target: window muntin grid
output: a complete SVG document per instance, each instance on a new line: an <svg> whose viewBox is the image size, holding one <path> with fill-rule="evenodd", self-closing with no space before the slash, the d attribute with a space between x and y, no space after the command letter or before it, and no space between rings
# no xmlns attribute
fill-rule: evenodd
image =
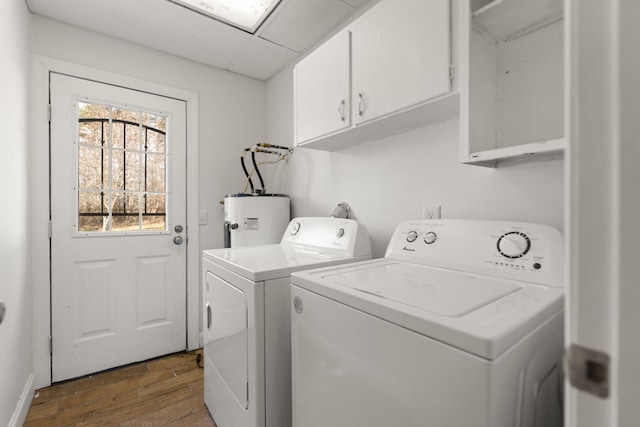
<svg viewBox="0 0 640 427"><path fill-rule="evenodd" d="M78 101L77 184L77 212L76 233L83 235L167 232L167 208L169 199L167 182L168 176L168 143L167 138L168 116L156 113L99 103Z"/></svg>

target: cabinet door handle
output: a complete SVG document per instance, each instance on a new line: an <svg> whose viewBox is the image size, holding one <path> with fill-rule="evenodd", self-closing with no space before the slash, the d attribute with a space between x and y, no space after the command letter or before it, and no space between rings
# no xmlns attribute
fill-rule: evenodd
<svg viewBox="0 0 640 427"><path fill-rule="evenodd" d="M364 101L362 93L358 93L358 113L361 117L363 115L364 111Z"/></svg>
<svg viewBox="0 0 640 427"><path fill-rule="evenodd" d="M210 329L212 320L212 314L211 307L209 303L206 304L207 323L207 329Z"/></svg>
<svg viewBox="0 0 640 427"><path fill-rule="evenodd" d="M339 116L340 114L341 121L345 122L345 100L342 100L339 105L338 110Z"/></svg>

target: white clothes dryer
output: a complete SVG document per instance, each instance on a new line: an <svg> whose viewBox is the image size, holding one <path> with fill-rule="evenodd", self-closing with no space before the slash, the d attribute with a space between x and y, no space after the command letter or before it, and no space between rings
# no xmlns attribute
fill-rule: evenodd
<svg viewBox="0 0 640 427"><path fill-rule="evenodd" d="M316 269L292 274L292 348L293 424L297 427L371 427L376 426L433 427L554 427L562 425L561 357L563 346L563 245L559 231L547 226L493 221L446 220L415 220L401 223L394 232L384 258L342 266Z"/></svg>
<svg viewBox="0 0 640 427"><path fill-rule="evenodd" d="M365 228L355 220L331 218L295 218L287 227L280 244L203 251L204 320L205 402L218 427L291 427L290 302L290 275L293 271L371 259L371 250L369 236Z"/></svg>

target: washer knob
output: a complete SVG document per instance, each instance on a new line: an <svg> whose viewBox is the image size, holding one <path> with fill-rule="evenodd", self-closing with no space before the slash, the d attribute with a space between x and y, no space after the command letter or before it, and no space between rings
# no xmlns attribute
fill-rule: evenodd
<svg viewBox="0 0 640 427"><path fill-rule="evenodd" d="M410 231L407 236L406 239L407 242L413 242L417 239L418 235L419 234L415 231Z"/></svg>
<svg viewBox="0 0 640 427"><path fill-rule="evenodd" d="M427 244L432 244L437 240L437 236L435 232L428 232L424 237L424 242Z"/></svg>
<svg viewBox="0 0 640 427"><path fill-rule="evenodd" d="M523 233L514 231L503 234L497 241L497 248L501 255L511 259L519 258L525 255L529 251L531 244L529 237Z"/></svg>
<svg viewBox="0 0 640 427"><path fill-rule="evenodd" d="M339 238L343 237L344 236L345 230L342 228L340 228L336 234L336 237Z"/></svg>
<svg viewBox="0 0 640 427"><path fill-rule="evenodd" d="M297 234L301 226L302 225L298 222L296 222L292 224L291 231L290 233L292 236Z"/></svg>

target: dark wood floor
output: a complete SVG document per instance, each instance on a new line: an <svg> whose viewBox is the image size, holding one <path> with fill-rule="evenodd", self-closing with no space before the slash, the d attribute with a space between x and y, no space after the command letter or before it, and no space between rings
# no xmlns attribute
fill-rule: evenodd
<svg viewBox="0 0 640 427"><path fill-rule="evenodd" d="M36 391L35 395L24 426L212 426L216 426L204 404L203 395L203 369L196 364L196 357L201 351L180 353L61 383Z"/></svg>

